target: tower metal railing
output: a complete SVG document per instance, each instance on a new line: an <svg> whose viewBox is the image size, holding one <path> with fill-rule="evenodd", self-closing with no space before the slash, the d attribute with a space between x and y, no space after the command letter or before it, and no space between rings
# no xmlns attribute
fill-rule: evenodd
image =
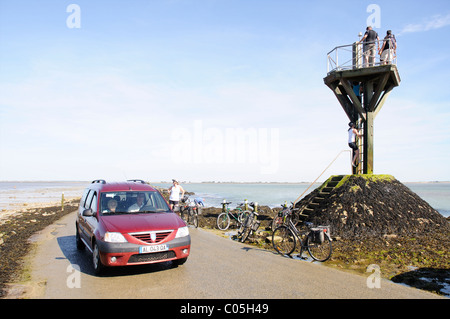
<svg viewBox="0 0 450 319"><path fill-rule="evenodd" d="M337 46L327 54L327 73L335 71L339 71L370 67L388 64L397 64L396 50L392 49L394 45L391 39L382 39L384 40L362 43L356 42L352 44ZM385 53L378 51L383 47L383 43L389 41L390 47L391 49L383 50ZM385 60L381 60L382 56Z"/></svg>

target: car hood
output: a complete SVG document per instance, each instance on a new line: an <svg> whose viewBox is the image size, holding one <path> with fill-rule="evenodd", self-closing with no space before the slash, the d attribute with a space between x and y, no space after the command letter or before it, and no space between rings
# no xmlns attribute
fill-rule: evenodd
<svg viewBox="0 0 450 319"><path fill-rule="evenodd" d="M174 213L147 213L145 214L126 214L120 215L102 216L102 220L104 223L106 231L113 232L129 233L132 232L140 232L152 230L168 230L177 229L185 225L179 216Z"/></svg>

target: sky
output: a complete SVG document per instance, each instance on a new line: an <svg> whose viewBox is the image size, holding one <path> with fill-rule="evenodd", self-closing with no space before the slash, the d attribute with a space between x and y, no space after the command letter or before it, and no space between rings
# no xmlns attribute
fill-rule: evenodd
<svg viewBox="0 0 450 319"><path fill-rule="evenodd" d="M332 174L350 174L350 156L347 140L348 119L333 93L322 81L327 74L327 53L337 46L350 44L360 39L358 35L371 23L382 39L389 28L397 38L397 62L401 83L393 90L374 122L374 174L392 174L402 182L425 181L450 181L450 90L447 82L450 71L450 4L449 0L411 1L330 1L272 0L143 0L120 1L44 0L40 1L0 0L0 181L73 180L87 181L95 179L118 180L138 178L153 182L177 179L182 181L293 182L324 180Z"/></svg>

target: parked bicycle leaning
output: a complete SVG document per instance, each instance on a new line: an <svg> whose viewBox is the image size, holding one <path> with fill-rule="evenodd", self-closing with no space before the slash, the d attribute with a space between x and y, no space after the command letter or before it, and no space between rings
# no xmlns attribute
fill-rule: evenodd
<svg viewBox="0 0 450 319"><path fill-rule="evenodd" d="M320 226L314 227L312 223L306 222L307 231L300 232L293 223L290 218L287 218L287 223L276 228L272 235L272 244L275 250L280 254L290 256L295 251L297 244L300 246L299 257L302 257L303 250L306 249L314 260L323 262L329 259L332 253L332 241L330 235L330 226Z"/></svg>
<svg viewBox="0 0 450 319"><path fill-rule="evenodd" d="M198 220L199 208L200 210L202 205L196 198L193 203L189 200L189 195L184 195L180 202L181 203L179 208L180 212L180 216L182 219L187 225L192 224L196 229L198 226Z"/></svg>
<svg viewBox="0 0 450 319"><path fill-rule="evenodd" d="M244 221L243 221L239 230L238 233L241 236L240 241L243 242L253 233L256 232L259 227L261 222L257 218L259 215L257 211L258 211L258 203L254 202L252 202L248 205L249 207L249 213L246 217Z"/></svg>
<svg viewBox="0 0 450 319"><path fill-rule="evenodd" d="M245 209L244 203L239 204L234 211L230 210L229 206L232 202L228 202L224 199L222 203L222 212L218 215L216 224L217 224L218 229L223 230L227 230L230 225L232 218L240 228L241 223L249 213L249 211Z"/></svg>

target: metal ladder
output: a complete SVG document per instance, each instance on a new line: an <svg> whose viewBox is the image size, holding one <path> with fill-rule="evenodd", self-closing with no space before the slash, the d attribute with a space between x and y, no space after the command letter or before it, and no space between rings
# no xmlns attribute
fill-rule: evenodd
<svg viewBox="0 0 450 319"><path fill-rule="evenodd" d="M364 156L364 122L362 122L357 126L359 131L361 132L362 136L361 138L358 138L358 143L359 153L358 164L356 168L354 169L352 166L352 172L355 174L363 174L363 170L364 164L363 166ZM353 158L353 153L351 158L352 160Z"/></svg>

